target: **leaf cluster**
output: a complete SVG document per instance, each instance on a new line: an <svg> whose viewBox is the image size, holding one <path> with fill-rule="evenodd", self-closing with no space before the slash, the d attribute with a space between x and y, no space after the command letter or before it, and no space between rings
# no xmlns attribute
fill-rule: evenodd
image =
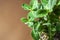
<svg viewBox="0 0 60 40"><path fill-rule="evenodd" d="M25 4L25 2L22 6L22 8L25 8L23 9L29 11L28 15L26 16L28 17L21 18L22 22L23 22L29 26L31 29L32 27L32 33L31 31L32 36L34 39L35 40L43 40L41 39L42 35L41 37L42 33L42 32L46 33L49 38L47 39L49 40L53 40L53 38L56 32L59 31L60 33L60 0L39 0L41 1L35 0L31 0L30 3L31 4Z"/></svg>

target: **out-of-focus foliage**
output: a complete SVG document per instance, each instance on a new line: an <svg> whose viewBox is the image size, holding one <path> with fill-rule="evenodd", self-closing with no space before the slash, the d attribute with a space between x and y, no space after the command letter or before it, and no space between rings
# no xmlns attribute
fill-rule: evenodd
<svg viewBox="0 0 60 40"><path fill-rule="evenodd" d="M24 4L23 3L22 8L24 8L24 10L28 10L29 12L27 16L27 18L21 18L22 22L23 22L29 26L31 29L32 27L32 33L31 33L34 40L42 40L43 36L42 34L44 34L42 33L46 34L45 38L47 36L46 40L53 40L53 37L57 31L60 31L60 0L40 0L40 2L37 1L39 0L31 0L29 6L28 4ZM41 37L41 35L42 35L42 36ZM44 40L45 40L45 39L44 38Z"/></svg>

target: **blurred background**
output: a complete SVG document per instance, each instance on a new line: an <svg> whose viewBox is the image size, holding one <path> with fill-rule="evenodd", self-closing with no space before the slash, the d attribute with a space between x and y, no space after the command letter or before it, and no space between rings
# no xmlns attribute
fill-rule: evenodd
<svg viewBox="0 0 60 40"><path fill-rule="evenodd" d="M27 13L27 11L26 11L20 6L24 3L29 3L30 0L0 0L0 40L32 40L31 33L31 29L26 25L20 21L21 16L22 17L26 17Z"/></svg>

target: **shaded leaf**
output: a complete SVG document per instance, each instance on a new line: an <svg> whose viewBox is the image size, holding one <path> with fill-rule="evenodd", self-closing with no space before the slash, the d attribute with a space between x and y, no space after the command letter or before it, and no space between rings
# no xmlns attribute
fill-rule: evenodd
<svg viewBox="0 0 60 40"><path fill-rule="evenodd" d="M46 10L38 10L37 13L37 17L44 17L48 15L48 11Z"/></svg>
<svg viewBox="0 0 60 40"><path fill-rule="evenodd" d="M53 10L54 13L58 16L60 16L60 4L59 6L55 6Z"/></svg>
<svg viewBox="0 0 60 40"><path fill-rule="evenodd" d="M31 34L34 39L35 40L39 40L40 39L38 31L36 33L35 30L34 31L33 29Z"/></svg>
<svg viewBox="0 0 60 40"><path fill-rule="evenodd" d="M60 31L60 23L57 23L56 26L57 31Z"/></svg>

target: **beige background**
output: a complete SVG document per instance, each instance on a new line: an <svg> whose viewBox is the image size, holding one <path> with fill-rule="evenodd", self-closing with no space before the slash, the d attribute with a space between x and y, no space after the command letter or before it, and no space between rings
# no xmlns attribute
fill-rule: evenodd
<svg viewBox="0 0 60 40"><path fill-rule="evenodd" d="M26 11L21 8L21 4L24 3L28 3L30 1L28 0L0 0L0 40L32 40L32 38L30 34L31 32L30 33L31 29L26 26L28 25L26 25L20 21L21 16L22 17L25 17L27 13L27 11Z"/></svg>

